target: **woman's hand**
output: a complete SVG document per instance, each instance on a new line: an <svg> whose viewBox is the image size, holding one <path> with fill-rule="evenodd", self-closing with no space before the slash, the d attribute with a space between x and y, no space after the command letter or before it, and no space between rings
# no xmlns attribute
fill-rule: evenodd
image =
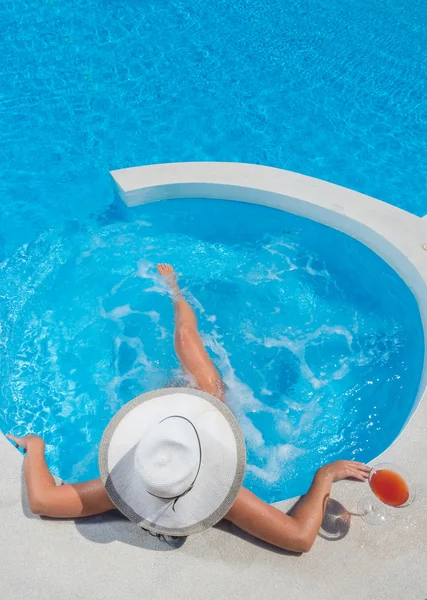
<svg viewBox="0 0 427 600"><path fill-rule="evenodd" d="M338 460L322 467L316 472L316 477L329 479L334 482L349 478L356 479L364 482L368 479L369 473L371 469L363 463L345 460Z"/></svg>
<svg viewBox="0 0 427 600"><path fill-rule="evenodd" d="M25 436L20 438L10 434L6 434L6 437L16 444L17 447L21 447L26 453L30 446L35 446L44 447L44 443L43 439L38 436L33 434L29 434Z"/></svg>

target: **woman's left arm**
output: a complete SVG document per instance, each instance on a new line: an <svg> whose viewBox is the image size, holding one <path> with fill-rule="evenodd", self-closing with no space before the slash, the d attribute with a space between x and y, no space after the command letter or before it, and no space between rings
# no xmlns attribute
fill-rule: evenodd
<svg viewBox="0 0 427 600"><path fill-rule="evenodd" d="M41 438L35 435L30 435L20 438L7 434L8 438L26 451L24 462L24 472L30 508L33 513L45 516L60 518L71 518L88 516L102 513L116 508L110 500L101 480L97 479L81 483L57 486L54 479L47 466L44 453L45 443Z"/></svg>

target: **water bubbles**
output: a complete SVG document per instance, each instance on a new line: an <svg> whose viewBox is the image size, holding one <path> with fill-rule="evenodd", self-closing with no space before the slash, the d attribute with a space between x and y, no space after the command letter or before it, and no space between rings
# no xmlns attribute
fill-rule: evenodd
<svg viewBox="0 0 427 600"><path fill-rule="evenodd" d="M56 231L49 232L3 263L0 295L9 299L6 312L1 313L1 352L8 355L0 362L5 406L2 416L4 427L19 434L32 430L47 437L49 465L65 479L96 477L96 450L103 431L116 410L139 393L185 380L173 349L173 309L168 287L156 273L155 262L172 262L182 274L180 281L185 295L196 312L204 341L227 386L226 401L235 413L244 432L248 451L247 486L269 501L304 492L315 469L322 463L347 454L364 459L377 452L395 435L415 395L416 377L408 351L418 348L408 311L392 310L393 299L383 304L375 286L382 290L382 264L378 256L358 270L372 282L365 296L354 296L355 287L340 269L347 242L336 233L314 224L288 228L299 235L270 232L283 221L306 222L285 213L276 213L270 222L256 216L259 208L230 203L206 224L206 204L200 201L167 203L167 223L165 227L165 205L149 205L130 213L127 221L90 222L63 237ZM241 243L228 231L223 235L223 223L246 222ZM354 269L364 255L351 253ZM247 210L253 211L256 218L246 219Z"/></svg>

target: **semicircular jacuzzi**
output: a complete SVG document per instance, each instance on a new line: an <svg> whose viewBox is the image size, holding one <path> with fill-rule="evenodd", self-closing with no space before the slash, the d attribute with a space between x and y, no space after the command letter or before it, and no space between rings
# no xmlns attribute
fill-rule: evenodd
<svg viewBox="0 0 427 600"><path fill-rule="evenodd" d="M142 392L183 381L173 349L173 314L169 296L155 272L155 262L170 262L176 267L186 294L197 313L203 338L227 385L227 399L243 427L249 452L246 485L268 502L303 494L317 466L339 457L369 461L386 449L401 431L415 405L423 369L424 343L422 322L416 300L407 285L386 262L366 246L346 234L306 218L255 204L207 199L178 199L117 211L74 230L53 230L25 249L25 266L38 275L25 298L12 303L6 358L2 363L3 395L2 429L20 434L30 430L46 437L48 465L65 480L80 480L97 475L97 449L104 428L120 406ZM20 275L13 262L5 271L2 286Z"/></svg>

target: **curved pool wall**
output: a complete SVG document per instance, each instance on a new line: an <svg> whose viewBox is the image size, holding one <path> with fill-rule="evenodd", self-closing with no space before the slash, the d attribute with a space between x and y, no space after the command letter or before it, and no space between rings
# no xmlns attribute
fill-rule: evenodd
<svg viewBox="0 0 427 600"><path fill-rule="evenodd" d="M414 406L401 433L414 413L426 389L427 383L426 357L427 353L427 252L422 246L427 243L427 224L425 220L393 206L349 189L303 175L265 166L235 163L195 162L191 163L174 163L133 167L112 171L111 175L120 198L129 207L155 201L184 198L210 198L254 203L285 211L308 218L343 232L363 243L385 260L400 276L412 291L418 303L424 330L425 356L422 378Z"/></svg>

